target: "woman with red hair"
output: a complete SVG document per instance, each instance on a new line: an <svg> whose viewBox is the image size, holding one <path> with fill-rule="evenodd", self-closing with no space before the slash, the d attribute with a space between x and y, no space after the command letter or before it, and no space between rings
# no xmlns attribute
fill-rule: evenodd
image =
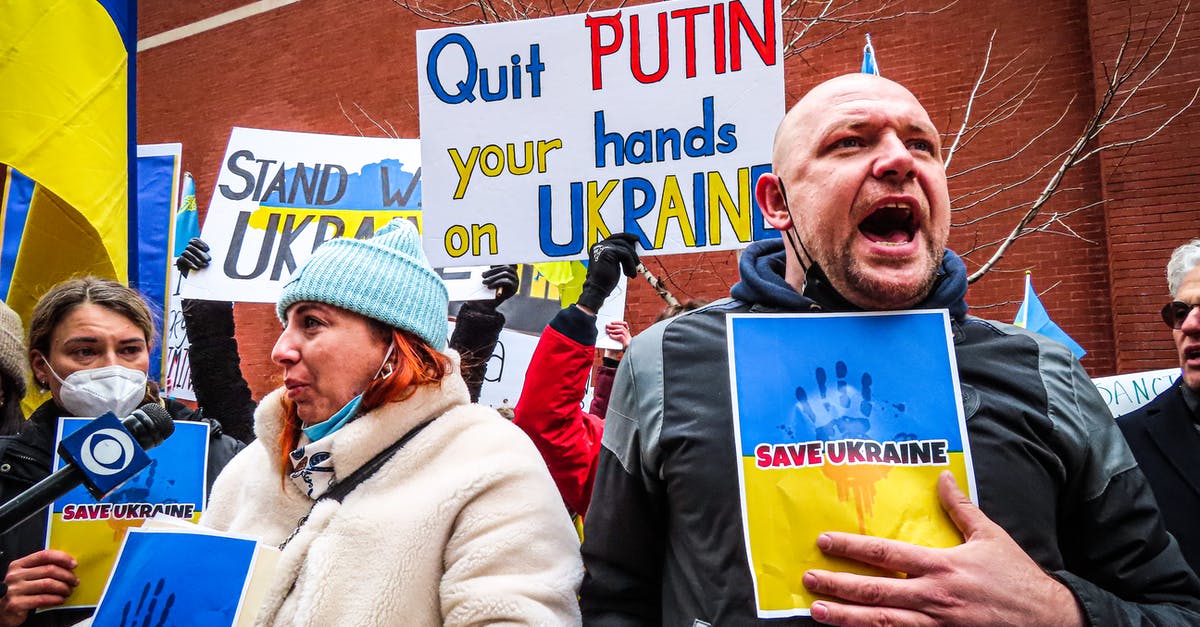
<svg viewBox="0 0 1200 627"><path fill-rule="evenodd" d="M285 325L271 356L284 370L284 387L263 399L255 415L256 440L234 459L218 479L202 524L255 537L284 549L276 575L258 616L259 625L406 625L519 623L564 625L580 622L575 593L582 575L577 539L543 462L523 433L490 409L470 404L454 351L447 349L447 291L421 251L419 235L409 222L396 219L369 240L337 239L324 243L284 288L276 311Z"/></svg>

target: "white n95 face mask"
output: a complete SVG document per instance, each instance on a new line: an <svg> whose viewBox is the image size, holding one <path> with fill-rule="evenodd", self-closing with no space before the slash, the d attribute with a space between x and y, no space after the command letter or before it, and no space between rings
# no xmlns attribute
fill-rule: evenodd
<svg viewBox="0 0 1200 627"><path fill-rule="evenodd" d="M147 376L146 372L117 365L73 372L64 380L50 367L51 372L61 384L59 399L63 407L74 416L83 417L95 417L111 411L119 418L125 417L138 407L146 394Z"/></svg>

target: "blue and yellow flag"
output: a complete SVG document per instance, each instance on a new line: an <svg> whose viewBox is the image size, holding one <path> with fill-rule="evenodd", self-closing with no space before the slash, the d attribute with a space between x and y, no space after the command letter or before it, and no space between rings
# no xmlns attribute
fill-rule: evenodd
<svg viewBox="0 0 1200 627"><path fill-rule="evenodd" d="M200 226L198 218L194 181L190 172L184 172L182 192L179 208L176 214L173 233L172 258L176 258L183 253L191 239L200 236Z"/></svg>
<svg viewBox="0 0 1200 627"><path fill-rule="evenodd" d="M132 69L134 58L136 12L134 0L14 0L6 2L0 26L0 86L0 163L16 168L35 183L29 198L18 251L11 267L12 280L7 296L8 304L26 320L40 295L56 283L71 276L88 273L125 281L128 277L128 241L137 231L129 222L131 197L130 189L134 126Z"/></svg>
<svg viewBox="0 0 1200 627"><path fill-rule="evenodd" d="M1040 334L1063 344L1070 349L1077 359L1081 359L1088 353L1055 323L1051 320L1047 311L1032 286L1031 277L1031 272L1027 271L1025 284L1024 299L1014 321L1014 325Z"/></svg>

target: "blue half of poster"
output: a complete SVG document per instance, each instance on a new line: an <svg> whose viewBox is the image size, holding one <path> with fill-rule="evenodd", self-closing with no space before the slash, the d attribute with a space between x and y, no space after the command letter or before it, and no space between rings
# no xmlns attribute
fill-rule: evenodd
<svg viewBox="0 0 1200 627"><path fill-rule="evenodd" d="M93 625L170 625L178 627L220 627L234 624L254 559L256 543L251 540L195 533L130 529L93 621Z"/></svg>

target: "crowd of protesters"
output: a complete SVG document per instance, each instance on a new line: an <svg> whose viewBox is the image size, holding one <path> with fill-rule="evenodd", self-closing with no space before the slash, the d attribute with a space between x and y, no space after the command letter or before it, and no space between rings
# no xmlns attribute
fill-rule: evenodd
<svg viewBox="0 0 1200 627"><path fill-rule="evenodd" d="M947 247L950 204L939 133L919 101L904 86L874 75L836 77L812 89L785 115L776 134L771 171L756 183L757 205L782 237L752 244L740 257L740 279L727 299L678 305L637 337L619 320L604 330L622 349L606 350L596 366L597 313L622 276L636 276L637 237L619 232L592 246L582 295L555 315L539 338L511 422L476 401L505 317L496 308L518 290L516 268L496 265L483 276L495 297L463 305L447 338L448 290L426 259L416 227L397 219L368 239L338 238L322 244L286 283L275 309L283 328L271 354L284 384L256 403L239 369L231 302L184 301L198 410L162 397L147 375L154 332L150 310L134 289L90 276L55 285L38 302L25 331L15 312L0 306L0 503L49 475L59 417L125 414L146 403L162 404L174 419L207 423L209 503L200 524L280 546L282 556L258 613L259 625L595 624L600 625L935 625L1200 625L1200 581L1195 572L1200 446L1200 239L1179 248L1168 269L1172 299L1162 316L1175 335L1183 378L1161 403L1185 419L1169 431L1193 470L1181 482L1155 454L1157 407L1117 425L1079 364L1064 346L1021 329L967 315L965 265ZM759 618L739 504L726 323L729 314L900 310L948 310L977 482L977 507L946 472L929 488L962 535L963 544L944 550L836 531L796 540L833 557L900 577L817 570L790 573L818 598L807 617ZM0 537L4 576L0 625L72 625L88 616L87 610L54 611L78 584L75 556L45 548L45 518L34 517ZM51 396L26 419L18 410L29 374ZM208 245L195 239L178 263L185 273L208 266ZM596 384L590 412L582 408L589 378Z"/></svg>

